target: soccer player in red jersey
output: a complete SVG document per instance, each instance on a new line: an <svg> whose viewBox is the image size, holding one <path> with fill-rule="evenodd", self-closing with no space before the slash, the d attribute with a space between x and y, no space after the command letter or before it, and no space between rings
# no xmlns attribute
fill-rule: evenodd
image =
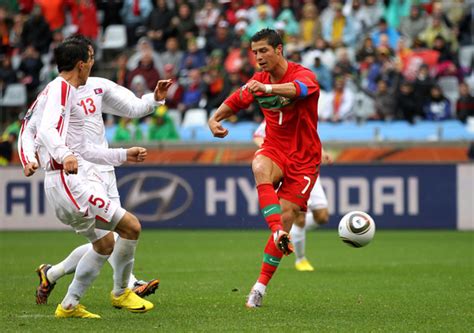
<svg viewBox="0 0 474 333"><path fill-rule="evenodd" d="M272 233L265 247L262 267L257 281L251 290L245 306L251 308L261 306L266 287L277 268L283 255L292 254L293 248L288 233L300 213L307 210L307 201L318 176L321 157L321 145L317 130L319 87L315 75L308 69L298 64L287 61L283 54L283 43L280 35L272 29L262 29L251 38L251 48L262 71L258 72L242 87L229 96L209 120L208 125L215 137L223 138L229 133L220 122L230 117L241 109L246 109L255 99L259 104L267 121L266 137L261 148L255 154L252 164L252 169L255 179L261 211Z"/></svg>

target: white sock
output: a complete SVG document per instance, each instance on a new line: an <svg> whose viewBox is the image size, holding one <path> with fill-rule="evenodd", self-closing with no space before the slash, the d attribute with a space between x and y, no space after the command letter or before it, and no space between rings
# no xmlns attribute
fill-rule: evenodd
<svg viewBox="0 0 474 333"><path fill-rule="evenodd" d="M305 230L311 230L315 229L319 227L319 224L315 222L313 215L310 211L308 211L305 216Z"/></svg>
<svg viewBox="0 0 474 333"><path fill-rule="evenodd" d="M263 284L259 282L256 282L254 286L253 285L253 289L259 291L263 296L265 293L266 289L266 285Z"/></svg>
<svg viewBox="0 0 474 333"><path fill-rule="evenodd" d="M138 240L132 240L124 239L119 237L116 242L111 256L109 261L114 271L114 283L113 292L116 297L124 293L125 289L129 286L129 282L133 267L134 261L135 251L137 244Z"/></svg>
<svg viewBox="0 0 474 333"><path fill-rule="evenodd" d="M135 281L136 283L138 280L134 274L132 272L129 279L128 286L129 289L133 289L135 285ZM119 237L118 233L114 232L114 239L116 242L119 238ZM109 258L109 262L113 268L111 261L110 263L110 260L112 256L110 257ZM118 203L120 204L120 200Z"/></svg>
<svg viewBox="0 0 474 333"><path fill-rule="evenodd" d="M80 246L76 248L61 262L57 264L52 266L47 272L47 278L51 283L55 283L59 279L65 275L73 273L76 269L78 262L87 251L92 248L92 244L88 243Z"/></svg>
<svg viewBox="0 0 474 333"><path fill-rule="evenodd" d="M87 289L92 283L98 275L103 265L109 256L107 255L102 255L98 253L92 248L84 254L77 265L76 271L73 280L69 286L67 294L60 305L65 309L69 309L77 305Z"/></svg>
<svg viewBox="0 0 474 333"><path fill-rule="evenodd" d="M296 258L297 261L305 257L305 246L306 232L305 228L302 228L294 224L293 225L290 232L291 239L294 246L294 251Z"/></svg>

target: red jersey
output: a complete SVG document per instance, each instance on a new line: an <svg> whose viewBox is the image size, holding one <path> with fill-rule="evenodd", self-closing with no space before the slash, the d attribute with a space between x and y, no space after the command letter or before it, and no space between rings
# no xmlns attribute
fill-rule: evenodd
<svg viewBox="0 0 474 333"><path fill-rule="evenodd" d="M288 62L288 68L282 79L278 82L271 82L269 72L257 72L251 79L266 84L279 84L292 82L296 89L296 96L292 99L276 95L261 93L253 94L247 90L245 85L236 91L223 102L235 112L247 108L254 100L258 102L264 114L266 122L266 137L262 147L273 147L278 149L291 160L299 164L319 165L321 158L321 143L317 131L319 86L314 73L308 69L296 63Z"/></svg>

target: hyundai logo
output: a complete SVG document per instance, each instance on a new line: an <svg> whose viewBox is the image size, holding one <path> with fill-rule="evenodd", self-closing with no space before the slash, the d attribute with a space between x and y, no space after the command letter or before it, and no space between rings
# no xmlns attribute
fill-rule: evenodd
<svg viewBox="0 0 474 333"><path fill-rule="evenodd" d="M193 192L191 186L182 178L176 175L170 173L158 171L143 171L130 174L120 179L117 187L122 189L122 193L125 193L123 202L124 208L133 213L141 222L157 222L172 219L183 213L190 206L193 199Z"/></svg>

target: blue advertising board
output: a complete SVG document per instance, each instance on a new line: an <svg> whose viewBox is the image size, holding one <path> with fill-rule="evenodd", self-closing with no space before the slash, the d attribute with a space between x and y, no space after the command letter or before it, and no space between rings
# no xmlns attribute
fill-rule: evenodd
<svg viewBox="0 0 474 333"><path fill-rule="evenodd" d="M137 215L145 228L266 228L266 224L260 214L254 180L249 166L157 166L123 167L116 169L119 189L123 206ZM328 198L331 217L329 227L336 227L339 220L346 212L353 210L363 210L371 214L377 224L377 228L406 229L444 228L455 229L457 221L457 196L456 165L386 165L342 165L326 166L322 168L321 180Z"/></svg>

